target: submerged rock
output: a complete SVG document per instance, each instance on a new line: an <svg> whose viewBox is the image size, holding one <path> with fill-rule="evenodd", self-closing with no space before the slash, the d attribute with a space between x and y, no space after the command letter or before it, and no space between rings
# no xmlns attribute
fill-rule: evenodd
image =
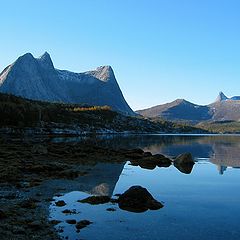
<svg viewBox="0 0 240 240"><path fill-rule="evenodd" d="M54 220L56 219L49 221L50 224L57 225L62 222L59 220Z"/></svg>
<svg viewBox="0 0 240 240"><path fill-rule="evenodd" d="M109 196L91 196L84 199L80 200L77 201L83 203L88 203L94 205L107 203L111 200Z"/></svg>
<svg viewBox="0 0 240 240"><path fill-rule="evenodd" d="M76 209L71 210L67 209L66 209L62 211L62 213L67 214L76 214L76 212L77 214Z"/></svg>
<svg viewBox="0 0 240 240"><path fill-rule="evenodd" d="M119 197L118 202L119 208L120 208L127 211L134 212L143 212L149 210L157 210L163 207L163 204L154 199L152 195L147 191L147 189L140 186L132 186L125 192Z"/></svg>
<svg viewBox="0 0 240 240"><path fill-rule="evenodd" d="M69 219L65 221L67 222L65 223L72 224L76 224L77 223L75 219Z"/></svg>
<svg viewBox="0 0 240 240"><path fill-rule="evenodd" d="M55 202L55 205L59 207L65 206L67 204L62 200Z"/></svg>
<svg viewBox="0 0 240 240"><path fill-rule="evenodd" d="M92 222L88 220L82 220L78 222L77 221L76 227L78 230L83 228L91 224L92 224Z"/></svg>
<svg viewBox="0 0 240 240"><path fill-rule="evenodd" d="M111 212L112 211L116 211L116 209L114 208L107 208L106 210Z"/></svg>
<svg viewBox="0 0 240 240"><path fill-rule="evenodd" d="M176 159L174 161L174 166L181 172L186 174L190 174L192 170L195 163L193 160L191 153L183 153L176 157Z"/></svg>

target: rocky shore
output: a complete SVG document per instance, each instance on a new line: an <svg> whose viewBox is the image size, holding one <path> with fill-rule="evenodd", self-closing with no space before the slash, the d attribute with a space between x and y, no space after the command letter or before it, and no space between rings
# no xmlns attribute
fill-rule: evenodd
<svg viewBox="0 0 240 240"><path fill-rule="evenodd" d="M86 176L90 167L100 163L124 163L129 160L133 165L138 165L143 168L152 169L157 166L160 167L167 167L171 165L173 161L160 154L153 155L140 149L134 149L128 150L124 149L114 150L87 143L57 143L29 141L25 142L21 140L4 139L0 139L0 202L1 206L0 215L0 228L2 239L60 239L54 230L55 221L48 220L48 208L53 196L65 190L70 186L74 189L80 184L75 180L82 176ZM56 184L48 185L53 179ZM44 188L44 185L49 186Z"/></svg>

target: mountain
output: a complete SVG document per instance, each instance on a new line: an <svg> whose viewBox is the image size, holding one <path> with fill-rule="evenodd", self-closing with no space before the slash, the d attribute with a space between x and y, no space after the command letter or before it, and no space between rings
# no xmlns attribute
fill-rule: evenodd
<svg viewBox="0 0 240 240"><path fill-rule="evenodd" d="M207 106L200 106L187 101L183 99L178 99L174 101L173 102L161 105L156 106L146 109L137 111L137 113L146 117L160 117L167 120L176 121L180 120L185 121L202 121L210 119L211 115Z"/></svg>
<svg viewBox="0 0 240 240"><path fill-rule="evenodd" d="M137 111L137 113L143 116L148 117L154 118L158 117L166 120L175 121L187 121L195 123L199 122L208 121L240 121L240 96L236 96L229 98L225 96L223 92L220 92L215 102L208 105L203 106L194 104L183 99L178 99L170 103L160 105L156 106L146 109Z"/></svg>
<svg viewBox="0 0 240 240"><path fill-rule="evenodd" d="M34 58L32 54L28 53L20 57L12 64L6 67L0 74L0 92L35 100L41 100L45 101L82 104L96 105L101 106L108 105L114 110L127 115L135 115L135 114L126 102L114 75L113 69L109 66L103 66L99 67L95 70L82 73L76 73L64 70L55 69L49 53L45 52L40 58Z"/></svg>
<svg viewBox="0 0 240 240"><path fill-rule="evenodd" d="M219 97L217 97L215 102L220 102L228 100L235 100L233 101L237 100L240 100L240 96L234 96L230 98L229 98L222 92L220 92L218 96Z"/></svg>

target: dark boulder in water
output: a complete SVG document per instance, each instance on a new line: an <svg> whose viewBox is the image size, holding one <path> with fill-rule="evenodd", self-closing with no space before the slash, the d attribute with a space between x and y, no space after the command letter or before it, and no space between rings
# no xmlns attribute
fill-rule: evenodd
<svg viewBox="0 0 240 240"><path fill-rule="evenodd" d="M66 223L71 224L76 224L78 222L74 219L68 219L67 218Z"/></svg>
<svg viewBox="0 0 240 240"><path fill-rule="evenodd" d="M131 165L135 166L139 166L142 168L146 169L150 169L152 170L158 166L159 167L169 167L172 163L172 161L168 158L163 155L159 154L151 155L147 153L146 155L143 155L143 157L139 159L135 159L131 160Z"/></svg>
<svg viewBox="0 0 240 240"><path fill-rule="evenodd" d="M108 203L110 201L110 197L108 196L91 196L84 199L80 200L78 200L78 202L92 204L92 205L103 204Z"/></svg>
<svg viewBox="0 0 240 240"><path fill-rule="evenodd" d="M62 207L66 205L66 203L62 200L58 200L60 201L55 202L55 205L59 207Z"/></svg>
<svg viewBox="0 0 240 240"><path fill-rule="evenodd" d="M176 157L176 159L174 161L174 166L181 172L186 174L190 174L192 170L195 163L193 160L191 153L184 153Z"/></svg>
<svg viewBox="0 0 240 240"><path fill-rule="evenodd" d="M88 220L82 220L78 222L77 221L76 227L78 230L84 228L89 225L93 223L92 222Z"/></svg>
<svg viewBox="0 0 240 240"><path fill-rule="evenodd" d="M147 189L140 186L132 186L119 197L118 202L119 208L120 208L127 211L141 213L139 212L144 212L150 209L151 210L157 210L163 207L163 204L154 199L152 195L147 191Z"/></svg>

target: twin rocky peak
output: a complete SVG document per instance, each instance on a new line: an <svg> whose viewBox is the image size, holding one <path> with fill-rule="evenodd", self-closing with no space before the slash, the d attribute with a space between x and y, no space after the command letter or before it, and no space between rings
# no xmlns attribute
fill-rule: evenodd
<svg viewBox="0 0 240 240"><path fill-rule="evenodd" d="M134 113L125 100L117 82L113 71L110 66L103 66L99 67L95 70L81 73L76 73L64 70L55 69L49 53L45 52L40 58L34 58L32 54L28 53L18 58L15 62L4 69L0 74L0 92L19 96L30 99L54 102L85 104L97 106L109 106L114 110L127 115L134 115Z"/></svg>

